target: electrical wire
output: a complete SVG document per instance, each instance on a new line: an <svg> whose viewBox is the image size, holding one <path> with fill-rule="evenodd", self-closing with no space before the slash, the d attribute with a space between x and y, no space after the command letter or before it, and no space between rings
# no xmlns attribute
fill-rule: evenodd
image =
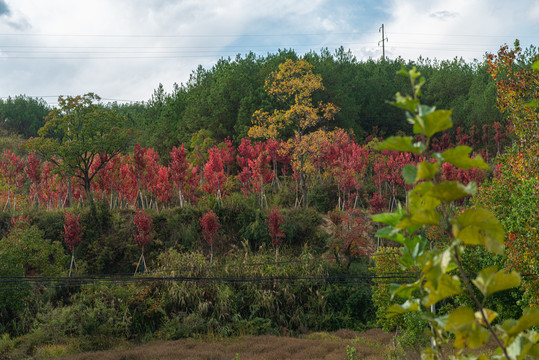
<svg viewBox="0 0 539 360"><path fill-rule="evenodd" d="M360 285L371 284L373 279L397 280L402 281L415 279L415 276L386 276L352 275L345 276L341 275L326 275L324 276L276 276L254 277L208 277L174 276L139 276L106 278L84 277L12 277L14 278L4 277L0 278L0 291L15 290L28 290L30 286L46 288L78 287L93 286L116 285L123 285L135 283L160 283L167 282L171 283L175 282L190 283L223 283L232 284L275 285L303 286L342 285Z"/></svg>
<svg viewBox="0 0 539 360"><path fill-rule="evenodd" d="M65 37L70 38L74 37L89 38L180 38L227 38L250 37L260 38L261 37L267 37L271 38L275 37L296 36L343 36L348 35L359 36L369 34L378 34L378 32L366 32L331 32L309 33L283 33L249 34L164 34L160 35L154 34L75 34L17 33L0 33L0 36L17 37ZM509 37L532 38L539 38L538 34L522 34L518 35L512 34L501 34L497 35L489 34L454 34L423 32L390 32L391 35L424 36L470 37L483 38L504 38Z"/></svg>
<svg viewBox="0 0 539 360"><path fill-rule="evenodd" d="M239 284L272 285L306 286L339 285L359 285L372 284L376 279L394 283L407 283L418 278L418 273L409 273L397 274L393 273L388 275L358 274L350 274L303 276L221 276L146 276L142 275L120 276L110 276L102 275L71 277L42 277L6 276L0 277L0 291L15 290L28 290L29 286L51 288L96 286L113 285L123 285L135 283L175 283L179 282L186 283L216 283ZM537 278L537 274L522 274L524 279ZM475 277L472 273L467 277Z"/></svg>

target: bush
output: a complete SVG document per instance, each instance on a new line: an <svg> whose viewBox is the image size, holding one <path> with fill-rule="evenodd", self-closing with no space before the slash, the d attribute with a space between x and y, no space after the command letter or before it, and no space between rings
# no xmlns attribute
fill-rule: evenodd
<svg viewBox="0 0 539 360"><path fill-rule="evenodd" d="M235 328L238 335L279 335L279 331L277 327L273 324L271 320L265 318L255 317L249 320L241 319L234 323Z"/></svg>
<svg viewBox="0 0 539 360"><path fill-rule="evenodd" d="M49 276L59 275L66 272L68 264L68 258L59 242L51 242L44 238L44 233L35 226L31 226L25 223L21 223L11 229L7 237L0 240L0 276L32 276L36 275ZM13 288L0 290L0 332L9 331L13 333L18 327L17 323L28 309L28 301L30 297L35 298L40 296L40 291L35 291L31 294L32 289L30 283L24 283L14 284Z"/></svg>
<svg viewBox="0 0 539 360"><path fill-rule="evenodd" d="M12 339L8 333L4 333L0 335L0 358L4 359L8 359L9 357L8 356L11 351L15 348L16 342L14 339Z"/></svg>
<svg viewBox="0 0 539 360"><path fill-rule="evenodd" d="M75 337L85 339L84 344L85 350L102 350L114 345L114 339L137 339L146 337L156 331L162 323L163 314L158 303L160 297L155 295L155 287L150 284L137 284L109 286L96 284L82 288L81 292L74 294L71 299L71 305L54 307L50 303L37 314L33 330L28 334L31 344L36 344L66 342L68 338Z"/></svg>
<svg viewBox="0 0 539 360"><path fill-rule="evenodd" d="M57 241L62 241L63 237L62 236L64 221L64 212L60 210L50 210L32 209L29 213L30 218L33 219L34 223L43 233L44 238Z"/></svg>
<svg viewBox="0 0 539 360"><path fill-rule="evenodd" d="M268 192L268 197L269 203L267 204L271 207L276 205L280 208L293 208L295 205L296 195L294 190L294 186L289 186L283 183L282 185L277 188L278 189L273 188L271 192Z"/></svg>
<svg viewBox="0 0 539 360"><path fill-rule="evenodd" d="M326 286L322 291L323 296L327 303L327 316L325 316L322 327L328 330L336 330L345 328L360 331L373 326L376 320L374 302L373 304L371 289L372 283L367 279L370 274L366 266L369 262L365 259L359 259L354 261L343 274L343 269L337 265L329 267L329 274L336 277L342 276L341 280L344 282L348 281L350 275L361 276L366 277L357 279L358 284L349 284L341 285L337 283Z"/></svg>
<svg viewBox="0 0 539 360"><path fill-rule="evenodd" d="M3 238L7 236L9 231L12 226L11 222L12 216L12 214L8 212L4 211L0 212L0 238Z"/></svg>
<svg viewBox="0 0 539 360"><path fill-rule="evenodd" d="M315 182L309 190L308 195L308 204L321 213L326 213L331 210L337 207L338 203L338 189L335 183L325 184L321 182Z"/></svg>
<svg viewBox="0 0 539 360"><path fill-rule="evenodd" d="M267 223L261 211L257 209L249 215L251 221L246 224L239 230L238 234L242 241L246 241L249 245L251 250L256 250L260 248L263 244L271 244L271 240Z"/></svg>
<svg viewBox="0 0 539 360"><path fill-rule="evenodd" d="M317 286L312 284L291 284L287 281L243 282L220 283L215 281L203 282L182 281L166 283L162 292L162 308L165 313L181 317L187 314L196 313L204 318L206 326L205 331L212 333L239 333L263 331L282 328L292 332L305 328L315 328L320 326L319 319L325 310L325 301ZM263 251L253 254L249 252L231 254L223 261L210 265L208 260L200 253L180 253L174 250L169 250L160 257L160 270L167 274L173 273L177 276L225 278L263 278L296 276L301 277L318 276L325 273L324 266L305 251L299 258L305 261L294 261L285 255L280 258L280 263L276 264L273 251ZM254 318L266 319L268 323L263 326L257 322L250 323ZM184 334L185 330L179 329L179 333Z"/></svg>
<svg viewBox="0 0 539 360"><path fill-rule="evenodd" d="M206 329L206 320L200 315L196 313L189 314L182 314L168 318L164 322L163 328L159 331L159 337L169 340L174 340L192 337L198 334L202 334Z"/></svg>
<svg viewBox="0 0 539 360"><path fill-rule="evenodd" d="M200 237L199 225L197 220L202 216L202 212L196 208L186 204L183 208L165 209L161 211L153 217L154 230L155 234L154 238L156 243L160 245L159 253L166 249L172 248L190 250L195 250ZM152 254L151 257L156 257L160 254Z"/></svg>
<svg viewBox="0 0 539 360"><path fill-rule="evenodd" d="M285 218L282 228L285 235L284 244L293 247L299 247L308 242L310 246L319 247L325 246L325 239L322 234L317 231L318 226L321 224L322 219L319 213L314 208L309 208L305 209L291 209L287 211L283 211Z"/></svg>
<svg viewBox="0 0 539 360"><path fill-rule="evenodd" d="M397 336L397 343L405 349L412 349L418 352L425 347L430 339L426 332L428 324L421 316L419 313L407 313L402 315L402 320L403 326Z"/></svg>

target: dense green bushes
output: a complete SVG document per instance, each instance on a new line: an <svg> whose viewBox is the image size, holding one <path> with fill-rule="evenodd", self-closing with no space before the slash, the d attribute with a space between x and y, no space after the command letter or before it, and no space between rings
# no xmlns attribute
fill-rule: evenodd
<svg viewBox="0 0 539 360"><path fill-rule="evenodd" d="M0 277L21 277L38 275L47 276L53 276L61 274L67 265L67 257L60 243L56 241L52 243L44 238L43 231L34 226L21 221L11 229L7 236L0 241ZM14 334L24 333L28 327L29 320L27 316L35 297L39 296L40 290L31 287L27 282L3 281L0 293L0 333L8 331Z"/></svg>
<svg viewBox="0 0 539 360"><path fill-rule="evenodd" d="M352 284L346 284L347 275L366 275L368 263L357 260L346 270L334 263L329 263L323 253L332 236L320 228L321 214L314 209L283 209L283 232L287 235L277 263L269 235L266 211L259 209L256 197L226 196L221 207L211 195L200 201L197 207L188 206L152 212L152 241L144 251L149 271L139 277L187 277L194 281L169 281L102 283L65 287L63 281L44 287L30 284L10 290L4 283L0 286L2 326L0 333L10 333L5 339L6 346L15 342L20 350L31 354L44 344L61 344L77 350L104 349L121 340L144 341L151 338L168 339L208 335L227 336L247 334L293 334L314 330L335 330L341 328L363 329L373 322L370 283L362 280ZM11 225L12 214L0 212L0 227L6 235L0 241L1 246L9 251L2 252L2 275L67 275L69 264L69 251L63 242L64 212L32 208L22 214L28 223L23 227ZM69 209L82 214L83 239L76 249L77 275L132 274L141 250L134 240L133 210L111 210L104 205L98 204L94 213L88 209ZM223 226L214 247L217 254L212 265L208 259L209 248L201 236L200 219L209 208L217 213ZM36 251L32 255L14 246L15 239L23 239L25 246L35 245Z"/></svg>
<svg viewBox="0 0 539 360"><path fill-rule="evenodd" d="M34 310L32 326L18 341L27 352L31 353L41 344L76 344L77 351L110 348L117 340L174 339L197 336L229 336L251 334L294 334L317 330L332 330L346 327L356 329L363 329L373 320L371 314L369 282L344 286L329 283L322 279L339 272L304 249L298 256L282 254L279 262L275 262L273 251L259 251L253 254L248 247L217 259L212 265L201 251L182 252L172 249L162 253L156 261L154 270L142 277L176 277L176 280L110 284L97 283L63 293L60 287L54 295L33 294L42 297ZM359 266L351 272L359 273L365 271L365 266Z"/></svg>

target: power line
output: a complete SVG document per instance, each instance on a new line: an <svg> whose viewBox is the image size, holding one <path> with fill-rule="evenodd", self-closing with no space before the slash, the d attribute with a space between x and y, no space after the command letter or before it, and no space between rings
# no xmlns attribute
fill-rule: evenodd
<svg viewBox="0 0 539 360"><path fill-rule="evenodd" d="M15 37L64 37L71 38L75 37L90 38L180 38L215 38L260 37L271 37L298 36L331 36L356 35L376 34L376 32L364 31L366 32L330 32L308 33L294 33L250 34L165 34L161 35L155 34L80 34L24 33L0 33L0 36ZM432 36L463 37L492 38L505 38L509 37L522 38L539 38L539 35L535 34L455 34L423 32L393 32L394 35Z"/></svg>
<svg viewBox="0 0 539 360"><path fill-rule="evenodd" d="M200 58L220 58L228 56L241 55L241 49L233 50L237 47L203 47L198 48L184 47L111 47L104 46L86 47L36 47L36 49L49 49L51 50L32 50L32 46L18 46L16 47L30 50L11 50L3 51L0 60L15 60L19 59L38 60L120 60L155 59ZM488 52L490 47L495 47L499 45L457 44L429 43L415 42L396 42L389 48L392 50L407 49L427 51L447 51L458 52L462 51L480 53ZM260 46L260 50L250 51L250 53L258 54L278 51L286 47ZM310 51L314 49L308 45L301 47L296 45L295 50L302 51ZM354 50L358 50L355 46L366 43L346 43L345 46ZM338 45L319 44L324 48L337 48ZM383 56L385 56L385 42L388 38L384 38L383 46ZM420 45L439 45L435 47L426 47ZM65 49L64 51L55 51L51 49ZM138 51L125 51L121 49L130 49ZM80 49L88 49L88 51L76 51Z"/></svg>
<svg viewBox="0 0 539 360"><path fill-rule="evenodd" d="M193 55L185 55L163 56L102 56L80 57L65 57L43 56L16 56L0 58L0 60L81 60L85 61L92 60L136 60L159 59L163 60L172 59L188 58L209 59L222 58L224 53L213 53L215 54ZM459 49L428 49L422 48L400 47L393 47L390 49L420 49L423 51L460 51L465 50L469 52L479 53L483 54L489 51L487 49L481 50Z"/></svg>
<svg viewBox="0 0 539 360"><path fill-rule="evenodd" d="M509 37L518 38L539 38L539 35L504 35L472 34L454 34L432 33L410 33L402 32L404 33L395 32L394 35L409 35L432 36L436 36L459 37L467 37L490 38L511 38Z"/></svg>
<svg viewBox="0 0 539 360"><path fill-rule="evenodd" d="M417 279L417 273L405 273L397 275L347 274L308 276L269 276L251 277L247 276L225 277L181 276L133 276L135 275L116 277L89 276L73 277L0 277L0 291L15 290L28 290L30 285L46 288L81 287L86 286L123 285L137 283L155 283L172 282L195 283L221 283L232 284L287 285L291 286L358 285L372 284L373 280L382 280L400 283L405 283ZM537 278L537 274L522 274L522 278ZM474 278L473 274L467 275Z"/></svg>
<svg viewBox="0 0 539 360"><path fill-rule="evenodd" d="M273 37L296 36L310 36L357 35L370 34L375 32L328 32L324 33L302 33L258 34L182 34L169 34L165 35L147 34L49 34L27 33L1 33L0 36L27 37L82 37L93 38L91 37L100 38L228 38L235 37L233 38L242 37Z"/></svg>
<svg viewBox="0 0 539 360"><path fill-rule="evenodd" d="M64 45L58 46L46 45L0 45L0 48L24 48L47 49L210 49L221 48L224 46L165 46L161 45L143 46L84 46L76 45L72 46ZM231 48L266 48L274 46L286 48L295 47L324 46L332 47L334 46L355 45L372 45L372 42L343 42L338 44L329 43L293 44L286 45L282 44L278 45L239 45L227 46ZM473 43L475 44L457 43L431 42L404 41L399 43L404 44L427 45L469 46L485 46L485 43ZM494 43L489 45L497 46L499 43Z"/></svg>
<svg viewBox="0 0 539 360"><path fill-rule="evenodd" d="M135 283L177 282L192 283L216 283L239 284L266 284L303 286L308 285L338 285L355 284L357 285L371 283L373 279L396 280L411 280L416 278L416 275L386 276L364 275L332 275L310 276L295 276L233 277L213 277L191 276L134 276L132 275L128 277L124 276L120 277L96 277L92 276L76 277L0 277L0 290L5 290L28 289L29 285L40 286L45 288L54 287L75 287L109 285L115 285Z"/></svg>

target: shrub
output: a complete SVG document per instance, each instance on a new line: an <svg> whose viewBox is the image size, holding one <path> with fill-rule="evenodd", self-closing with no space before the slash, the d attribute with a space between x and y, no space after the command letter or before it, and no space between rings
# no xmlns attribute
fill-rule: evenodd
<svg viewBox="0 0 539 360"><path fill-rule="evenodd" d="M250 222L244 221L245 225L239 230L238 234L241 240L247 242L252 250L256 250L265 244L271 243L268 226L265 220L261 211L258 209L248 215L246 213L243 217L250 217Z"/></svg>
<svg viewBox="0 0 539 360"><path fill-rule="evenodd" d="M321 328L328 330L349 329L360 331L373 326L376 319L374 303L373 304L371 289L372 283L368 278L371 274L367 266L369 262L365 257L361 259L356 259L345 269L336 263L336 264L328 266L329 275L334 279L334 284L329 284L322 289L321 292L327 304L326 310L326 314L321 322ZM353 281L349 276L357 276Z"/></svg>
<svg viewBox="0 0 539 360"><path fill-rule="evenodd" d="M196 313L192 313L188 314L182 314L171 317L165 319L163 327L159 332L158 336L168 340L174 340L192 337L198 334L202 334L206 329L206 320L200 315Z"/></svg>
<svg viewBox="0 0 539 360"><path fill-rule="evenodd" d="M64 251L62 246L58 241L52 242L44 238L44 233L35 226L31 226L26 223L22 222L12 228L8 236L0 240L0 276L26 276L33 275L52 276L62 274L67 268L68 258ZM31 284L25 283L15 283L12 289L4 289L0 291L0 332L7 331L14 332L18 327L17 322L23 317L23 313L28 310L28 301L32 293ZM40 297L40 291L34 291L33 298Z"/></svg>
<svg viewBox="0 0 539 360"><path fill-rule="evenodd" d="M170 315L171 327L175 316L181 317L187 314L196 313L205 319L205 332L225 334L252 332L257 333L264 330L284 328L291 332L306 328L315 328L320 326L319 319L325 310L325 301L317 285L306 283L291 284L287 281L239 282L221 283L213 281L203 282L183 281L164 284L161 304L164 312ZM215 263L212 267L200 252L190 253L181 253L170 249L160 257L160 271L178 276L225 278L263 278L296 276L301 277L318 276L324 274L324 267L306 251L299 258L306 261L294 261L286 255L281 258L282 263L274 263L274 255L269 251L261 251L255 254L249 253L230 253L225 262ZM264 327L256 321L251 323L256 318L267 319ZM179 329L178 334L184 334L186 329Z"/></svg>
<svg viewBox="0 0 539 360"><path fill-rule="evenodd" d="M314 208L308 208L304 209L291 209L286 212L282 211L285 216L285 220L282 226L283 231L285 234L285 239L284 244L294 247L301 247L304 243L309 242L310 245L317 246L322 246L323 241L321 238L322 235L318 233L317 229L322 220L320 215Z"/></svg>
<svg viewBox="0 0 539 360"><path fill-rule="evenodd" d="M322 182L317 182L309 189L308 198L308 204L318 211L318 212L325 213L337 207L338 197L338 190L336 184L332 183L330 184L326 184Z"/></svg>
<svg viewBox="0 0 539 360"><path fill-rule="evenodd" d="M13 340L8 333L4 333L0 335L0 358L4 359L8 359L9 354L15 347L16 342L14 338Z"/></svg>

